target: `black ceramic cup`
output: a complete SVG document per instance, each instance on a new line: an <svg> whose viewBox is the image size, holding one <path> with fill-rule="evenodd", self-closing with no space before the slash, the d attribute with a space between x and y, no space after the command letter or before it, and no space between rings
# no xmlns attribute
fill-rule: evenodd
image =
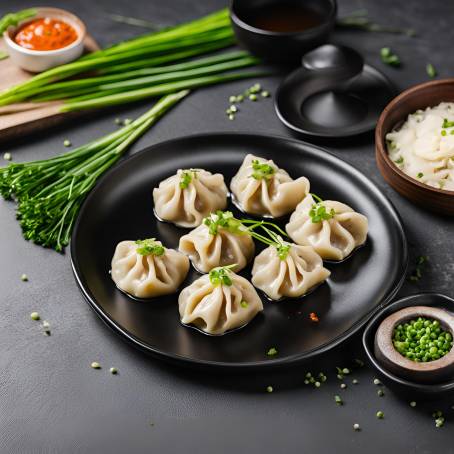
<svg viewBox="0 0 454 454"><path fill-rule="evenodd" d="M232 0L231 4L230 13L233 29L239 43L253 54L268 62L275 63L298 63L302 55L312 49L326 43L329 35L335 24L337 9L336 0ZM320 20L319 24L313 27L291 32L271 31L254 26L254 18L265 9L275 4L302 7L316 14Z"/></svg>

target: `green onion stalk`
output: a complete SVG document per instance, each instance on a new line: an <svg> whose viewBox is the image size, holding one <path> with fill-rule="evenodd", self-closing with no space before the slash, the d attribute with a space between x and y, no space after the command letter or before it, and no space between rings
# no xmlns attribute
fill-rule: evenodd
<svg viewBox="0 0 454 454"><path fill-rule="evenodd" d="M11 163L6 167L0 169L0 194L6 199L14 199L17 203L17 215L25 238L46 247L51 247L60 252L69 242L74 222L84 199L103 173L118 161L131 145L142 135L168 110L189 93L187 89L166 96L159 100L150 110L128 125L114 132L71 151L50 159L21 163Z"/></svg>
<svg viewBox="0 0 454 454"><path fill-rule="evenodd" d="M61 111L67 111L96 108L129 102L170 93L183 89L190 89L205 85L261 75L265 72L234 72L248 66L258 65L259 61L244 51L239 51L192 60L189 59L233 45L235 41L227 8L217 12L190 22L156 32L147 34L89 54L73 62L53 68L35 76L28 80L0 93L0 105L8 105L24 101L39 102L58 100L65 100Z"/></svg>

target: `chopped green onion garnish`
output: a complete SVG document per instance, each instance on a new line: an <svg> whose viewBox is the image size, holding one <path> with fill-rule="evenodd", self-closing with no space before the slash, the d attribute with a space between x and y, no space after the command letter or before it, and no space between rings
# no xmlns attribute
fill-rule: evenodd
<svg viewBox="0 0 454 454"><path fill-rule="evenodd" d="M261 163L261 162L257 160L253 160L252 163L252 168L254 172L251 175L251 177L258 180L265 179L269 179L275 174L276 170L274 167L266 163Z"/></svg>
<svg viewBox="0 0 454 454"><path fill-rule="evenodd" d="M70 140L66 139L65 141L64 139L63 145L66 147L70 147L71 145L71 144Z"/></svg>
<svg viewBox="0 0 454 454"><path fill-rule="evenodd" d="M142 240L136 240L135 243L139 246L135 249L137 253L144 256L150 255L159 256L163 255L165 252L165 248L158 242L153 238Z"/></svg>
<svg viewBox="0 0 454 454"><path fill-rule="evenodd" d="M268 393L272 393L273 391L273 387L271 386L267 386L266 390Z"/></svg>
<svg viewBox="0 0 454 454"><path fill-rule="evenodd" d="M91 365L92 368L95 369L101 369L101 367L100 363L96 362L92 362Z"/></svg>
<svg viewBox="0 0 454 454"><path fill-rule="evenodd" d="M276 348L273 347L271 348L267 351L267 356L274 356L278 354L278 352Z"/></svg>
<svg viewBox="0 0 454 454"><path fill-rule="evenodd" d="M376 414L376 417L379 419L383 419L384 417L384 413L382 411L378 411Z"/></svg>
<svg viewBox="0 0 454 454"><path fill-rule="evenodd" d="M9 161L13 160L12 159L12 157L11 153L7 152L5 154L4 152L3 159Z"/></svg>
<svg viewBox="0 0 454 454"><path fill-rule="evenodd" d="M118 372L117 368L113 367L112 366L109 370L110 373L115 375L115 374L119 373Z"/></svg>
<svg viewBox="0 0 454 454"><path fill-rule="evenodd" d="M231 265L222 267L218 267L213 269L209 272L209 280L213 286L217 286L222 285L231 286L233 283L229 275L232 271L232 269L238 264L233 264Z"/></svg>
<svg viewBox="0 0 454 454"><path fill-rule="evenodd" d="M36 321L39 320L40 320L40 316L38 312L32 312L30 315L31 319Z"/></svg>
<svg viewBox="0 0 454 454"><path fill-rule="evenodd" d="M25 282L28 281L28 276L26 274L22 274L21 276L21 280Z"/></svg>

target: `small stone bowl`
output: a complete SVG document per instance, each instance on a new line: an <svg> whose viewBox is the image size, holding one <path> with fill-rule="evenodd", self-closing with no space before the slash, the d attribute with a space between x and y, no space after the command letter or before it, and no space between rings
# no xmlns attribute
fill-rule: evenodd
<svg viewBox="0 0 454 454"><path fill-rule="evenodd" d="M425 383L441 382L454 376L454 347L443 357L433 361L425 362L416 362L409 359L400 354L394 347L392 339L393 333L396 326L418 317L423 317L439 321L443 330L454 333L454 316L445 310L434 307L426 306L412 306L400 310L389 315L381 322L376 332L374 346L374 352L377 359L380 363L395 374L403 378Z"/></svg>
<svg viewBox="0 0 454 454"><path fill-rule="evenodd" d="M442 358L431 362L423 363L414 362L400 355L393 347L391 338L394 327L397 323L422 316L439 320L442 328L454 334L454 299L441 294L431 293L422 293L403 298L382 308L367 325L363 334L363 344L368 360L384 384L396 392L399 396L412 398L419 396L428 400L443 398L454 394L454 348Z"/></svg>

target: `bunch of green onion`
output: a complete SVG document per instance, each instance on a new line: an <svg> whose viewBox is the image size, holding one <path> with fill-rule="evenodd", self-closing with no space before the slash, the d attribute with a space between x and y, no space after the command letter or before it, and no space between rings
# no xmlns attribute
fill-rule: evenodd
<svg viewBox="0 0 454 454"><path fill-rule="evenodd" d="M147 34L86 55L75 61L49 70L37 75L26 81L0 93L0 106L8 105L25 101L38 102L64 100L61 111L69 111L98 108L121 104L192 88L244 78L264 75L264 71L233 71L258 64L258 60L244 51L235 51L192 60L189 59L234 45L234 37L227 8L215 13L188 23Z"/></svg>
<svg viewBox="0 0 454 454"><path fill-rule="evenodd" d="M17 215L25 238L43 246L51 247L58 251L62 251L69 241L73 225L82 203L88 193L94 186L101 175L121 158L132 143L142 135L171 107L189 93L186 89L174 94L168 95L159 100L150 110L131 123L114 132L71 151L50 159L23 163L11 163L6 167L0 169L0 194L6 199L14 198L17 203Z"/></svg>

